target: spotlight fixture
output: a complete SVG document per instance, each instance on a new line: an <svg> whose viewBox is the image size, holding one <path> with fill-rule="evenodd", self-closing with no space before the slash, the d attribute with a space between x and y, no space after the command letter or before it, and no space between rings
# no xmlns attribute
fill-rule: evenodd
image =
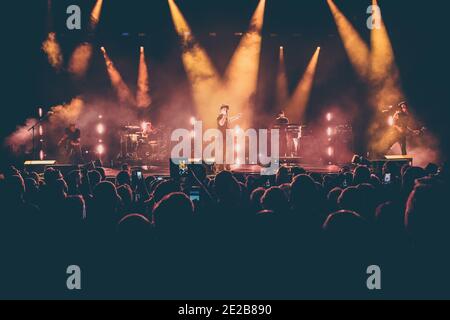
<svg viewBox="0 0 450 320"><path fill-rule="evenodd" d="M104 125L100 123L100 124L97 125L97 130L98 134L103 135L105 131L105 127Z"/></svg>
<svg viewBox="0 0 450 320"><path fill-rule="evenodd" d="M105 149L103 145L101 144L97 146L97 152L99 155L103 155L105 151Z"/></svg>

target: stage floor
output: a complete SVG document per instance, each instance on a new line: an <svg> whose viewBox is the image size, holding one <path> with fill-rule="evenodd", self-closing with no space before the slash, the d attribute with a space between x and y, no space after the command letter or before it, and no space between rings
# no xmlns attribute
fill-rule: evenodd
<svg viewBox="0 0 450 320"><path fill-rule="evenodd" d="M138 166L133 168L137 169L138 168L143 171L145 176L170 177L170 168L167 166ZM301 167L308 171L312 173L327 174L336 174L340 172L341 167L334 165L310 165L302 164ZM259 175L261 172L261 167L257 165L242 165L240 166L231 166L231 171L235 173L248 174ZM106 174L109 177L115 177L121 170L110 168L105 168Z"/></svg>

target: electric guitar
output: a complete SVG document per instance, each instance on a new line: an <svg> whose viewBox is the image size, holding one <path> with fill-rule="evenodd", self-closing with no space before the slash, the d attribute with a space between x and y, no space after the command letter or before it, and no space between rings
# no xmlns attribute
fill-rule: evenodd
<svg viewBox="0 0 450 320"><path fill-rule="evenodd" d="M425 127L420 128L422 129L415 130L408 128L403 128L399 126L395 125L393 127L396 131L399 134L403 135L405 134L411 136L420 136L424 134L427 130L427 128Z"/></svg>

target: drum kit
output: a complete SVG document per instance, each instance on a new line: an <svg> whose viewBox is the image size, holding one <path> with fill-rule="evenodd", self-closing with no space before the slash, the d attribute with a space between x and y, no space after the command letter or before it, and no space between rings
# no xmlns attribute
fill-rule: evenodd
<svg viewBox="0 0 450 320"><path fill-rule="evenodd" d="M150 163L153 162L162 161L167 158L166 155L168 148L169 141L165 134L164 128L160 127L156 128L152 127L150 123L143 123L141 126L129 125L122 127L120 137L121 151L120 158L127 161L138 161Z"/></svg>

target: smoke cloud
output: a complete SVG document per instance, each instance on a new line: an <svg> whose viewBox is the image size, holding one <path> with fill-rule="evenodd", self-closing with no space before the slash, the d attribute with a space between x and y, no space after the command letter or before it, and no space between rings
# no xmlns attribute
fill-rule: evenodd
<svg viewBox="0 0 450 320"><path fill-rule="evenodd" d="M79 78L85 75L89 67L93 51L93 46L89 43L83 43L77 47L73 53L69 63L68 71L73 75Z"/></svg>
<svg viewBox="0 0 450 320"><path fill-rule="evenodd" d="M47 54L48 60L51 66L55 68L58 71L60 71L62 67L63 63L63 56L61 52L61 48L58 42L56 37L56 33L52 32L51 31L48 35L47 39L43 42L42 46L42 50Z"/></svg>

